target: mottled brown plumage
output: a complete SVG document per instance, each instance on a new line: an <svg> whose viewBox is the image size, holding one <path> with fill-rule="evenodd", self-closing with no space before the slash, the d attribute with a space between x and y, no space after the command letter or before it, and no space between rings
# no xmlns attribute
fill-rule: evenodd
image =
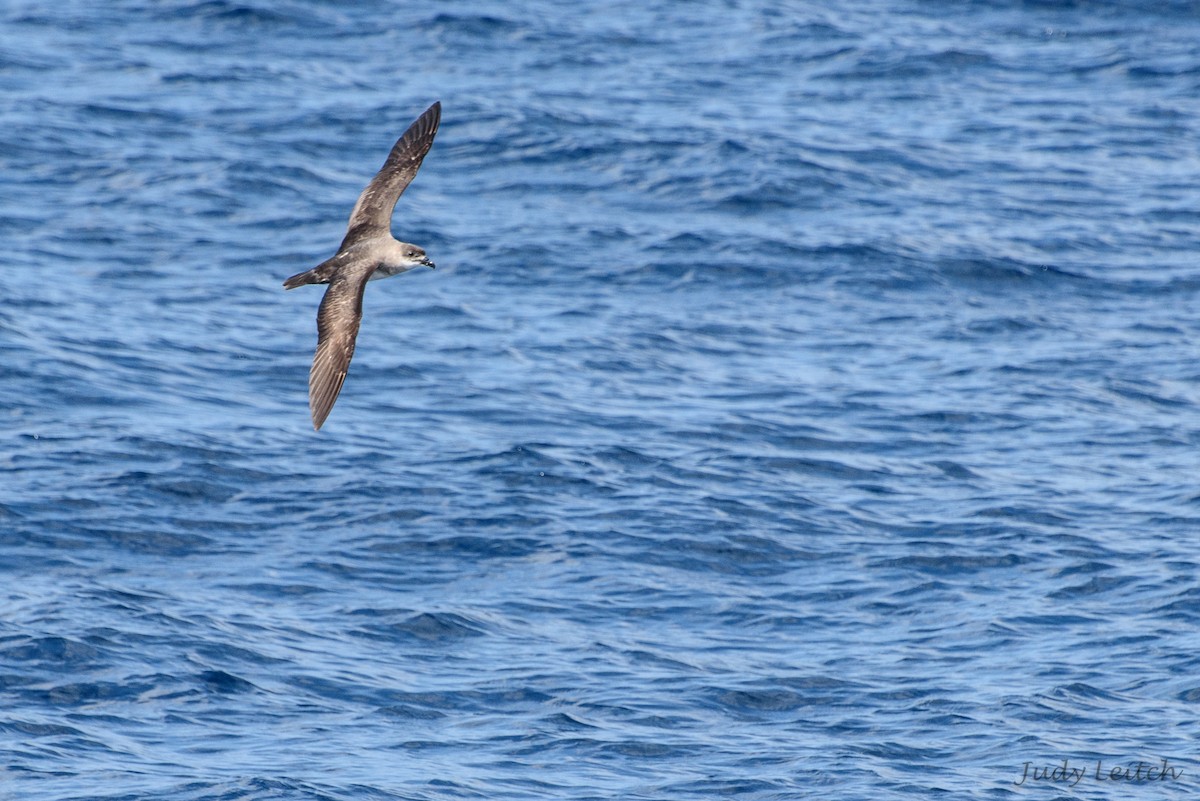
<svg viewBox="0 0 1200 801"><path fill-rule="evenodd" d="M391 219L396 202L415 175L431 146L440 121L440 103L434 103L408 129L395 144L382 168L362 192L350 216L347 233L336 255L310 270L290 277L284 283L285 290L308 284L329 284L317 315L318 342L309 380L310 407L314 429L320 429L340 393L354 350L362 314L362 299L367 281L399 274L417 266L434 266L420 247L396 240L391 233Z"/></svg>

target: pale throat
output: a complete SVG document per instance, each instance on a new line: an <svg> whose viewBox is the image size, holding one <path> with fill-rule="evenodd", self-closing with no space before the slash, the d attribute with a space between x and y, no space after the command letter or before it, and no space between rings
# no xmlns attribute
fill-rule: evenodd
<svg viewBox="0 0 1200 801"><path fill-rule="evenodd" d="M417 265L406 256L408 247L389 235L386 239L382 238L373 244L373 249L378 251L379 266L371 276L369 280L375 280L396 275L412 269Z"/></svg>

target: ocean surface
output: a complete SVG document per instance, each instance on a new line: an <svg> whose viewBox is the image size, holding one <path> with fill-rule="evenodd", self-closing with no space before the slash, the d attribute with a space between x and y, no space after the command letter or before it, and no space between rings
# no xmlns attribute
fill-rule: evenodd
<svg viewBox="0 0 1200 801"><path fill-rule="evenodd" d="M0 799L126 801L561 799L1192 799L1200 790L1200 4L1192 2L524 2L14 1L0 12ZM422 170L397 207L394 229L439 265L369 285L357 353L340 400L322 431L312 431L306 399L320 286L284 292L281 281L333 255L356 197L410 121L440 99L444 123Z"/></svg>

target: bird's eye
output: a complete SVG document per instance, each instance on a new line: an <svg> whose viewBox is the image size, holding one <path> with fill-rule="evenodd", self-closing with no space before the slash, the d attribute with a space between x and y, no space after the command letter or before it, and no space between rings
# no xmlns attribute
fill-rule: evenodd
<svg viewBox="0 0 1200 801"><path fill-rule="evenodd" d="M407 256L411 258L416 257L416 252L417 251L412 250L408 251Z"/></svg>

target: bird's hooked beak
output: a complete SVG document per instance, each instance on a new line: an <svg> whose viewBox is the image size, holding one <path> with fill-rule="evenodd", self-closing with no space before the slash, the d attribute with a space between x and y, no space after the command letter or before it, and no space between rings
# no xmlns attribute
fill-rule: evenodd
<svg viewBox="0 0 1200 801"><path fill-rule="evenodd" d="M424 257L420 262L421 265L426 266L432 269L436 267L435 263L427 257Z"/></svg>

